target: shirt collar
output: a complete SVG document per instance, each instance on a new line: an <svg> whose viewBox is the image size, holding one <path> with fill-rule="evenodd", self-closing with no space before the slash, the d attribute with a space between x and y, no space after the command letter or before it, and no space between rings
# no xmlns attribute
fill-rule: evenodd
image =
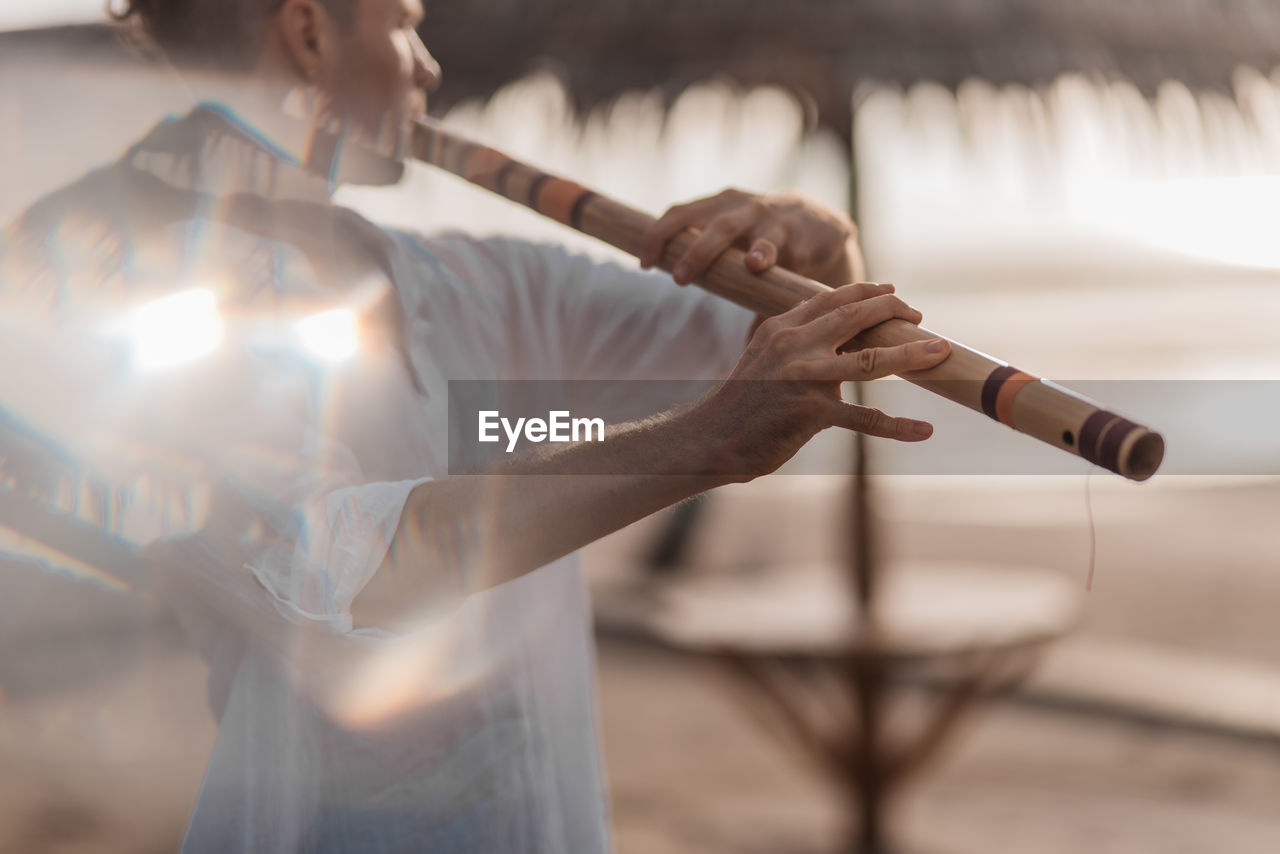
<svg viewBox="0 0 1280 854"><path fill-rule="evenodd" d="M308 142L302 126L292 127L286 122L273 123L251 117L245 110L236 110L221 102L203 102L186 116L167 119L127 153L124 160L132 167L159 178L171 186L219 197L249 194L275 200L288 200L327 204L336 187L336 165L340 159L342 136L335 137L334 168L325 176L303 166Z"/></svg>

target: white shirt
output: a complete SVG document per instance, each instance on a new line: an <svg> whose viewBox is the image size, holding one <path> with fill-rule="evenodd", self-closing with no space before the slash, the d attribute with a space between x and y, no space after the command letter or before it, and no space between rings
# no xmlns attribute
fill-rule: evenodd
<svg viewBox="0 0 1280 854"><path fill-rule="evenodd" d="M287 358L254 359L220 400L236 412L207 442L209 457L249 495L256 490L296 502L297 518L280 521L275 547L255 552L247 564L261 597L245 607L326 635L338 658L355 649L366 666L328 668L346 680L320 704L308 680L327 678L327 666L300 640L298 664L263 652L207 610L200 595L178 602L181 617L211 664L211 698L220 721L218 737L183 847L184 852L312 851L601 854L610 847L596 725L589 605L575 556L461 601L434 602L424 590L422 629L404 637L351 626L350 605L383 560L410 490L448 470L449 380L716 378L729 371L745 340L750 314L695 289L674 287L666 276L603 265L553 247L451 234L430 240L368 228L375 233L380 263L363 272L394 287L405 352L386 339L366 341L353 363L324 370ZM218 200L237 193L325 205L327 191L229 114L205 110L197 134L190 118L168 124L118 164L89 179L91 206L146 177ZM201 205L162 227L163 245L183 247L186 270L194 256L235 279L241 296L260 274L265 295L246 305L278 307L282 298L319 302L350 298L350 275L337 290L327 287L315 259L251 228L212 223ZM428 567L443 591L462 583L455 565ZM205 425L174 412L172 428L196 437ZM204 581L216 586L236 577L237 567L217 566ZM361 229L354 215L341 214L336 227ZM215 381L199 392L222 391Z"/></svg>
<svg viewBox="0 0 1280 854"><path fill-rule="evenodd" d="M348 730L334 725L289 690L270 663L252 655L235 665L211 765L183 851L292 850L321 822L327 844L345 837L348 843L319 850L490 852L605 852L609 847L594 708L594 683L589 608L576 557L568 557L495 589L470 596L455 612L431 620L422 658L444 659L440 700L423 709L356 710L355 718L374 716L373 724ZM297 562L253 566L263 582L306 619L331 619L337 631L349 631L349 605L381 560L413 481L401 480L408 474L438 478L444 471L447 383L448 379L711 376L732 366L750 320L746 313L653 276L600 265L553 249L504 240L474 241L457 235L427 242L397 235L396 286L404 301L411 359L425 387L417 392L391 359L375 382L366 377L327 392L335 419L334 435L360 464L359 482L329 499L329 510L354 503L368 527L331 526L327 553L356 556L308 568L325 574L316 599L287 580Z"/></svg>

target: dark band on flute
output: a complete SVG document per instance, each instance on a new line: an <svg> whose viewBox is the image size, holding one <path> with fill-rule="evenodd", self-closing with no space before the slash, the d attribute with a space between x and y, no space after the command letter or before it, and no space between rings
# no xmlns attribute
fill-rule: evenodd
<svg viewBox="0 0 1280 854"><path fill-rule="evenodd" d="M569 223L571 227L578 230L582 230L582 217L586 205L596 197L596 192L584 189L581 195L577 198L572 207L569 214Z"/></svg>
<svg viewBox="0 0 1280 854"><path fill-rule="evenodd" d="M1120 450L1124 442L1133 431L1140 429L1140 425L1122 417L1118 416L1106 429L1102 437L1098 464L1113 472L1119 472L1119 458Z"/></svg>
<svg viewBox="0 0 1280 854"><path fill-rule="evenodd" d="M526 204L539 213L544 213L538 202L543 186L552 180L552 176L544 172L538 172L528 189Z"/></svg>
<svg viewBox="0 0 1280 854"><path fill-rule="evenodd" d="M1078 452L1083 458L1092 463L1099 464L1098 458L1099 440L1106 426L1119 417L1112 413L1102 409L1093 413L1086 419L1079 432L1078 445Z"/></svg>
<svg viewBox="0 0 1280 854"><path fill-rule="evenodd" d="M996 410L996 400L1001 385L1010 377L1017 373L1017 369L1006 365L997 368L990 373L984 382L981 392L981 405L984 413L994 420L999 420Z"/></svg>
<svg viewBox="0 0 1280 854"><path fill-rule="evenodd" d="M574 182L553 177L550 181L542 185L537 200L539 212L565 225L573 225L573 215L579 203L589 191Z"/></svg>
<svg viewBox="0 0 1280 854"><path fill-rule="evenodd" d="M517 162L507 157L506 161L497 173L494 183L494 190L501 195L509 199L511 198L511 193L508 187L508 181L512 173L518 166Z"/></svg>
<svg viewBox="0 0 1280 854"><path fill-rule="evenodd" d="M1135 430L1143 429L1141 426L1112 412L1101 410L1089 415L1080 431L1079 454L1089 462L1112 471L1118 471L1120 451L1124 443Z"/></svg>
<svg viewBox="0 0 1280 854"><path fill-rule="evenodd" d="M982 410L987 416L1017 430L1012 417L1012 407L1017 395L1028 385L1040 379L1010 366L1005 365L994 369L984 382L980 395Z"/></svg>

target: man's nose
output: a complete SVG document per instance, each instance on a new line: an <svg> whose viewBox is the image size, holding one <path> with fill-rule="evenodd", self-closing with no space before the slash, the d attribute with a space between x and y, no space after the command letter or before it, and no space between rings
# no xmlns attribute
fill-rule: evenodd
<svg viewBox="0 0 1280 854"><path fill-rule="evenodd" d="M439 64L427 49L420 36L415 32L413 36L414 62L414 81L416 86L429 92L434 91L439 87L442 77L442 70Z"/></svg>

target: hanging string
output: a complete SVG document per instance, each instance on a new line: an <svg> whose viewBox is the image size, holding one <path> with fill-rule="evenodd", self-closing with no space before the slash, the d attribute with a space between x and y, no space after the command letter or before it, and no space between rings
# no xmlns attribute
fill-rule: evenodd
<svg viewBox="0 0 1280 854"><path fill-rule="evenodd" d="M1096 522L1093 511L1091 499L1091 480L1094 469L1091 465L1086 472L1085 483L1085 501L1089 527L1089 560L1086 584L1086 591L1091 593L1096 563Z"/></svg>

